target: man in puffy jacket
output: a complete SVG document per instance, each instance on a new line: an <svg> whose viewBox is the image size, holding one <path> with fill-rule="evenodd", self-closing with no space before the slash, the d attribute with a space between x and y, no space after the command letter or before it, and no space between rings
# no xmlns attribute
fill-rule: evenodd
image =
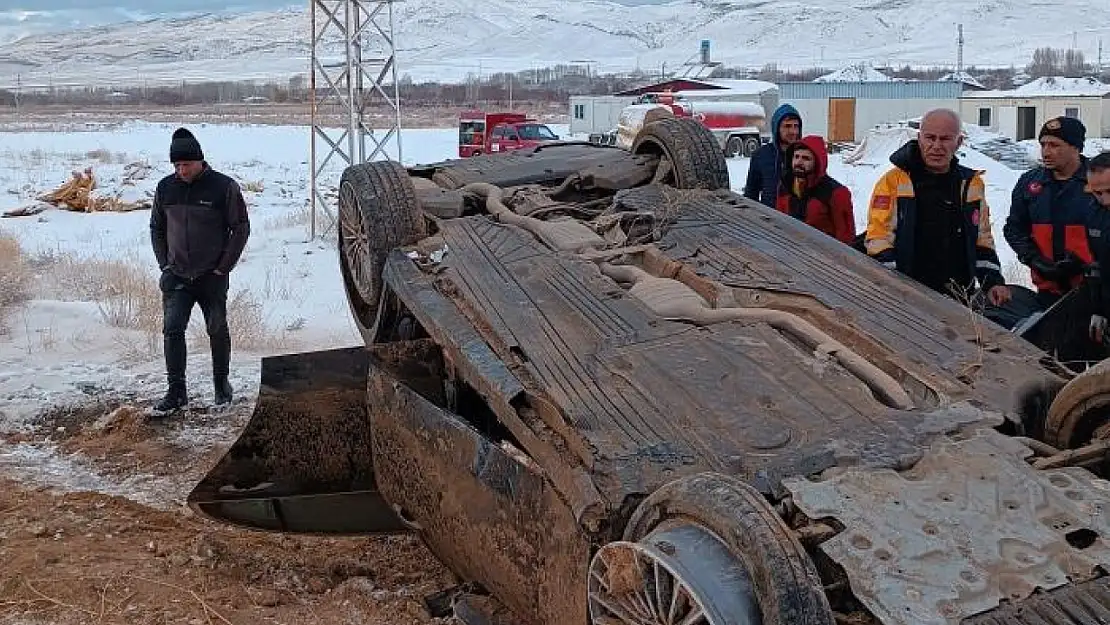
<svg viewBox="0 0 1110 625"><path fill-rule="evenodd" d="M827 175L828 154L825 141L821 136L809 135L786 149L784 161L791 166L784 172L775 208L802 221L848 245L852 245L855 237L855 228L852 197L849 189Z"/></svg>
<svg viewBox="0 0 1110 625"><path fill-rule="evenodd" d="M772 116L771 124L772 132L772 140L755 151L750 158L749 168L743 194L747 197L773 207L776 202L779 185L784 167L784 153L786 148L797 141L801 137L802 127L802 119L797 110L789 104L783 104L778 107Z"/></svg>
<svg viewBox="0 0 1110 625"><path fill-rule="evenodd" d="M1002 275L990 225L990 216L981 173L960 164L955 154L962 141L962 125L958 114L948 109L937 109L927 113L922 119L917 138L906 143L889 158L893 166L876 184L870 201L865 245L867 253L875 259L941 293L969 304L975 293L975 282L992 306L999 307L1010 301L1011 294Z"/></svg>
<svg viewBox="0 0 1110 625"><path fill-rule="evenodd" d="M1081 281L1084 267L1093 261L1086 225L1096 207L1087 191L1087 161L1081 152L1085 141L1085 126L1077 119L1066 117L1049 119L1042 127L1039 136L1043 165L1032 169L1021 176L1013 188L1010 212L1002 232L1021 263L1030 267L1032 280L1037 289L1037 299L1043 308L1051 306Z"/></svg>
<svg viewBox="0 0 1110 625"><path fill-rule="evenodd" d="M156 188L149 224L152 247L161 273L159 285L162 292L164 347L168 388L166 395L154 406L154 413L169 413L187 405L186 372L187 353L185 335L193 307L199 306L204 317L210 341L215 404L226 404L232 401L232 389L229 383L231 340L227 319L227 300L230 273L240 258L249 237L250 227L246 203L235 180L212 169L206 161L199 142L189 130L180 128L172 134L169 157L176 171L161 180Z"/></svg>

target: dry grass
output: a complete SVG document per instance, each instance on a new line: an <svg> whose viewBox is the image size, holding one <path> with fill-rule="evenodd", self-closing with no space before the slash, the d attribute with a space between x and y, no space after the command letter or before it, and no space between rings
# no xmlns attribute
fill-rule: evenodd
<svg viewBox="0 0 1110 625"><path fill-rule="evenodd" d="M29 299L33 274L18 240L11 234L0 231L0 333L4 333L6 328L5 321L6 316L13 307Z"/></svg>
<svg viewBox="0 0 1110 625"><path fill-rule="evenodd" d="M119 260L115 259L80 258L71 254L43 254L36 258L35 265L42 269L44 290L48 296L61 300L91 301L96 303L105 323L114 328L138 330L148 333L159 333L161 328L161 295L157 285L157 276L136 259Z"/></svg>
<svg viewBox="0 0 1110 625"><path fill-rule="evenodd" d="M133 337L121 337L117 342L130 359L137 360L143 354L156 354L160 348L163 317L162 294L158 287L158 275L152 268L152 262L138 258L116 259L82 259L69 254L48 254L37 257L34 263L43 276L43 288L52 298L95 302L105 324L113 328L142 332L144 345ZM242 349L257 349L280 348L288 344L286 331L273 328L265 318L262 302L246 288L235 293L228 301L228 319L234 347ZM208 344L201 309L194 307L190 321L190 337L197 346Z"/></svg>
<svg viewBox="0 0 1110 625"><path fill-rule="evenodd" d="M287 331L274 328L266 317L263 303L247 289L240 289L230 296L227 305L227 318L233 349L250 351L257 350L281 349L290 346L290 338ZM196 349L208 346L208 338L204 323L190 325L190 341ZM204 320L199 310L194 313L199 320Z"/></svg>
<svg viewBox="0 0 1110 625"><path fill-rule="evenodd" d="M120 152L114 152L104 149L97 149L86 152L83 159L79 157L75 157L71 160L89 160L104 164L124 164L128 162L128 157L126 153Z"/></svg>
<svg viewBox="0 0 1110 625"><path fill-rule="evenodd" d="M307 233L312 217L310 206L307 201L298 205L279 217L272 217L266 220L265 226L267 229L276 230L292 228L299 228L303 227Z"/></svg>

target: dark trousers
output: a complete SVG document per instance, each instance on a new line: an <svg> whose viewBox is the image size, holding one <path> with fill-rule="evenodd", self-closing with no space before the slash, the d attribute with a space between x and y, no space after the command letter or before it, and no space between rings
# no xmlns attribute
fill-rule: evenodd
<svg viewBox="0 0 1110 625"><path fill-rule="evenodd" d="M1101 304L1092 294L1088 283L1084 282L1063 296L1043 291L1033 294L1030 290L1024 299L1030 300L1029 306L1043 313L1036 323L1021 332L1022 337L1053 356L1060 362L1071 369L1079 371L1094 363L1107 358L1110 354L1106 345L1096 343L1089 337L1089 326L1091 315L1100 312Z"/></svg>
<svg viewBox="0 0 1110 625"><path fill-rule="evenodd" d="M227 322L227 298L229 287L228 275L207 274L194 280L183 279L167 271L162 275L159 285L163 295L163 332L167 377L171 387L184 390L187 354L185 334L194 305L199 305L205 320L212 356L214 377L225 377L229 374L231 346L230 332Z"/></svg>

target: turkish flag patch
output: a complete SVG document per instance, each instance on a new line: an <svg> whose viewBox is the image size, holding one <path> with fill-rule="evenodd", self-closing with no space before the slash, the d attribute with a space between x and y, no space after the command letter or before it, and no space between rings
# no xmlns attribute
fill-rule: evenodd
<svg viewBox="0 0 1110 625"><path fill-rule="evenodd" d="M891 200L890 196L884 195L878 195L873 198L871 205L873 208L880 209L889 209L891 205Z"/></svg>
<svg viewBox="0 0 1110 625"><path fill-rule="evenodd" d="M1043 185L1041 183L1034 181L1029 184L1028 187L1029 192L1034 195L1037 195L1041 193L1043 189Z"/></svg>
<svg viewBox="0 0 1110 625"><path fill-rule="evenodd" d="M974 226L978 227L980 223L980 211L976 210L971 213L970 218L971 222Z"/></svg>

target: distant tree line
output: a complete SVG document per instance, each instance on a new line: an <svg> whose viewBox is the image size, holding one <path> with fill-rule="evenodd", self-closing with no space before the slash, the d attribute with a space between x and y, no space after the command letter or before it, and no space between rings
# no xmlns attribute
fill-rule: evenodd
<svg viewBox="0 0 1110 625"><path fill-rule="evenodd" d="M485 105L506 106L510 104L565 103L570 94L602 95L615 93L664 78L664 73L641 70L600 74L587 65L557 65L512 73L471 74L462 82L450 83L430 81L417 82L405 74L398 81L397 86L402 102L408 107L437 106L461 107ZM240 81L183 82L175 85L63 87L16 92L0 90L0 107L14 107L20 105L119 105L174 106L252 103L307 104L311 98L306 75L300 74L285 81L263 83ZM1045 76L1094 76L1110 83L1110 72L1087 63L1082 52L1077 50L1042 48L1035 51L1029 64L1021 72L1013 67L987 68L969 66L963 70L989 89L1009 89L1024 81ZM775 63L757 68L718 66L706 77L752 79L772 82L809 81L834 70L829 68L780 69ZM935 80L954 71L951 67L904 67L875 67L888 76L912 80Z"/></svg>

